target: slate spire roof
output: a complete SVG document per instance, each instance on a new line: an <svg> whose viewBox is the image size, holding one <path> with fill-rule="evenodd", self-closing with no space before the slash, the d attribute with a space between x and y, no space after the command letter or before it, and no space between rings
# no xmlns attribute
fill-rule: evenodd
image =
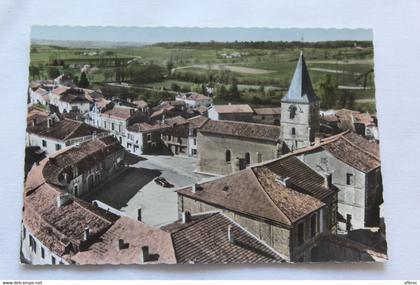
<svg viewBox="0 0 420 285"><path fill-rule="evenodd" d="M301 51L299 59L288 91L287 95L282 98L282 102L295 103L308 103L315 102L320 100L318 96L314 92L311 81L305 61L303 51Z"/></svg>

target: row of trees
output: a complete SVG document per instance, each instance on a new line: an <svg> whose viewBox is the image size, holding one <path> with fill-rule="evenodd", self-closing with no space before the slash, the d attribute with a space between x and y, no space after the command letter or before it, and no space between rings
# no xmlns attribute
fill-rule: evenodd
<svg viewBox="0 0 420 285"><path fill-rule="evenodd" d="M321 99L321 108L324 109L341 108L354 109L355 107L356 96L355 96L354 92L338 92L338 87L336 82L333 82L331 75L327 73L325 80L320 83L318 87L318 93Z"/></svg>

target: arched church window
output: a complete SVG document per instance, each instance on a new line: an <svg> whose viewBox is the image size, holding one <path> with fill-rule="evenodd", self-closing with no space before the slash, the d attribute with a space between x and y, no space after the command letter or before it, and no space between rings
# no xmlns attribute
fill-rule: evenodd
<svg viewBox="0 0 420 285"><path fill-rule="evenodd" d="M294 119L295 118L297 109L295 105L294 107L293 105L289 107L289 111L290 119Z"/></svg>

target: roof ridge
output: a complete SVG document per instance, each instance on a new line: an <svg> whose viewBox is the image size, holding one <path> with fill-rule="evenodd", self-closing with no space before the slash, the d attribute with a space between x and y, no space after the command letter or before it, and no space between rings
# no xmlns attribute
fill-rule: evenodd
<svg viewBox="0 0 420 285"><path fill-rule="evenodd" d="M208 216L201 219L194 221L189 222L191 223L186 223L184 227L180 227L180 228L172 232L169 232L170 235L177 233L194 225L198 224L203 221L204 221L217 214L221 212L215 212L211 213L199 213L194 216L204 215L208 215ZM178 222L178 219L177 221L174 222Z"/></svg>
<svg viewBox="0 0 420 285"><path fill-rule="evenodd" d="M289 222L291 226L292 222L289 216L284 213L277 205L273 200L270 195L269 195L261 184L260 181L256 175L254 170L253 168L249 169L251 170L253 176L257 181L257 183L264 194L268 199L282 215L283 215Z"/></svg>
<svg viewBox="0 0 420 285"><path fill-rule="evenodd" d="M342 138L352 145L353 146L362 151L368 155L374 158L379 161L380 161L380 158L363 148L357 145L350 140L344 136Z"/></svg>
<svg viewBox="0 0 420 285"><path fill-rule="evenodd" d="M62 140L66 140L74 134L83 124L83 122L78 121L70 119L67 119L67 120L78 123L79 125ZM66 118L63 121L63 123L66 119Z"/></svg>

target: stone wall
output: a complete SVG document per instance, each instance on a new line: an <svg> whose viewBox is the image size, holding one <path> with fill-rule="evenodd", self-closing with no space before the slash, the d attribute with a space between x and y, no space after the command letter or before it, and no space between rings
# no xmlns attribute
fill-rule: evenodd
<svg viewBox="0 0 420 285"><path fill-rule="evenodd" d="M260 162L273 159L278 157L278 147L276 143L272 142L255 140L251 139L223 136L198 132L197 140L198 144L197 148L198 152L198 171L202 172L226 175L235 172L235 167L234 163L236 158L245 159L245 153L250 153L250 164L254 164ZM231 162L226 162L226 150L230 150L231 154Z"/></svg>

